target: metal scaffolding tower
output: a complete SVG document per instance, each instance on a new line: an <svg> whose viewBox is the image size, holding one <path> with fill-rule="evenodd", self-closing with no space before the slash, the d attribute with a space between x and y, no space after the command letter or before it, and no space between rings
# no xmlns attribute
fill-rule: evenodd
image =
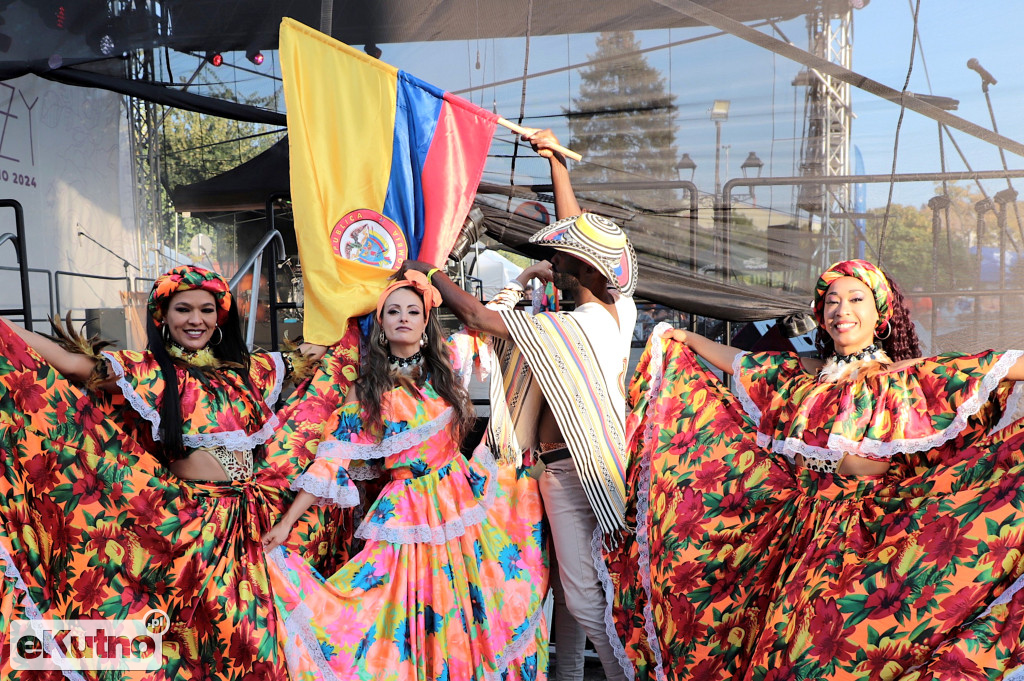
<svg viewBox="0 0 1024 681"><path fill-rule="evenodd" d="M801 152L801 177L812 177L849 175L851 100L849 84L813 69L799 73L793 85L806 86L803 146ZM797 207L810 214L812 225L816 217L820 228L820 241L814 257L821 270L847 256L849 247L849 226L851 189L849 185L814 184L799 189ZM807 15L810 53L848 69L851 65L852 7L848 0L820 0L815 11Z"/></svg>

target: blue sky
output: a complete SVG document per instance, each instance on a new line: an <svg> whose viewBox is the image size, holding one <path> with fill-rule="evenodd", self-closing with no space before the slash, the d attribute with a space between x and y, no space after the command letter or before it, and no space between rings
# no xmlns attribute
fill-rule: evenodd
<svg viewBox="0 0 1024 681"><path fill-rule="evenodd" d="M751 150L765 161L764 176L798 175L798 146L802 128L803 90L790 85L801 66L731 36L707 37L714 29L698 28L638 32L648 62L661 72L678 105L678 150L690 153L699 165L693 180L705 191L712 190L715 152L714 126L706 114L714 99L731 100L730 119L723 126L721 157L723 179L740 175L739 165ZM957 98L961 104L955 114L987 128L991 125L978 75L965 64L974 57L999 80L990 91L1000 133L1024 141L1024 71L1018 66L1024 56L1019 27L1024 16L1024 3L1013 0L921 0L919 22L922 52L916 53L909 90ZM514 120L519 116L522 97L525 45L522 39L484 39L464 41L382 45L384 60ZM526 125L553 127L563 138L569 137L561 111L569 106L581 83L577 69L566 67L586 63L594 48L595 34L534 37L530 44L529 74L552 73L527 80L524 108ZM853 70L899 90L907 77L912 33L912 3L905 0L875 0L854 13ZM864 157L866 173L890 172L899 106L854 89L852 139ZM899 138L898 172L928 172L940 170L936 122L907 110ZM954 135L974 169L994 170L1002 167L997 149L954 130ZM897 185L893 201L922 205L934 191L930 184ZM545 181L547 166L528 155L517 164L515 182ZM807 37L803 18L780 23L776 35L806 49ZM485 179L508 182L511 167L507 158L492 158ZM872 185L868 191L868 207L885 205L887 185ZM266 89L267 80L240 72L240 88ZM787 188L765 196L759 191L758 200L787 204L792 194ZM946 143L947 168L954 171L966 168L951 145ZM510 133L492 147L493 156L511 152ZM1024 168L1023 158L1007 153L1010 168ZM275 61L272 57L255 70L272 73ZM992 180L986 188L993 193L1006 185ZM662 47L677 40L688 42L670 48ZM238 54L235 62L250 66Z"/></svg>

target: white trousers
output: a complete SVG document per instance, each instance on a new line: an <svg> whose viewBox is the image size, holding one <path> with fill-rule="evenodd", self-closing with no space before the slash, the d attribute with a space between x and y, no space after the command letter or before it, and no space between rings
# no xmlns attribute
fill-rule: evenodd
<svg viewBox="0 0 1024 681"><path fill-rule="evenodd" d="M551 532L563 598L555 593L555 610L557 649L555 677L559 681L582 680L583 657L577 628L566 628L564 640L562 628L567 620L564 610L559 611L561 602L590 639L601 662L608 681L625 681L625 674L613 652L605 622L605 597L592 556L591 543L597 520L587 497L572 459L568 458L547 465L540 478L539 486ZM578 675L572 673L568 667L563 667L563 660L578 668ZM568 644L563 659L563 640Z"/></svg>

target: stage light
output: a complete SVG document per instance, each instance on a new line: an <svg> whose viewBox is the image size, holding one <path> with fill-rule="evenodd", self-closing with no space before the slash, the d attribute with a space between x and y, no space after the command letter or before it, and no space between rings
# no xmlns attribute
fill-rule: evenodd
<svg viewBox="0 0 1024 681"><path fill-rule="evenodd" d="M716 121L720 120L723 121L728 119L730 104L730 100L715 100L711 109L709 112L711 120Z"/></svg>
<svg viewBox="0 0 1024 681"><path fill-rule="evenodd" d="M223 62L223 57L220 52L210 51L206 51L205 58L207 62L216 67L222 66Z"/></svg>
<svg viewBox="0 0 1024 681"><path fill-rule="evenodd" d="M255 49L251 49L246 52L246 58L253 64L258 66L263 64L264 60L264 56L261 51Z"/></svg>

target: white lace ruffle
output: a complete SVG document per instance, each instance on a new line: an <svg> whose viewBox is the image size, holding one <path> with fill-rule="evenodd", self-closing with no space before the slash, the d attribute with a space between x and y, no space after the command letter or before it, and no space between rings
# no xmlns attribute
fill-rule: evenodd
<svg viewBox="0 0 1024 681"><path fill-rule="evenodd" d="M650 488L652 448L657 447L656 423L651 419L646 426L643 436L643 453L638 474L637 511L637 524L636 533L638 548L638 569L646 599L644 607L644 629L648 645L654 657L656 681L666 681L660 643L656 629L652 605L653 589L651 579L651 564L650 541L648 530L650 502ZM660 392L664 376L664 364L661 338L664 331L659 323L652 337L652 354L649 370L651 377L648 393L648 410Z"/></svg>
<svg viewBox="0 0 1024 681"><path fill-rule="evenodd" d="M259 353L269 358L273 362L275 370L275 380L268 397L266 403L272 409L276 406L281 394L286 371L284 360L281 352L271 352L267 353Z"/></svg>
<svg viewBox="0 0 1024 681"><path fill-rule="evenodd" d="M376 479L383 474L383 468L378 464L363 464L348 467L347 471L351 480L356 480L363 481Z"/></svg>
<svg viewBox="0 0 1024 681"><path fill-rule="evenodd" d="M30 597L27 586L11 555L4 546L0 543L0 558L4 563L4 577L15 581L15 588L23 592L22 602L25 612L25 620L42 620L43 617L38 607ZM48 655L61 661L65 659L64 654L51 633L41 629L34 629ZM83 676L79 672L72 669L62 668L62 673L64 677L73 681L85 681Z"/></svg>
<svg viewBox="0 0 1024 681"><path fill-rule="evenodd" d="M594 531L591 544L592 558L599 580L605 600L604 609L605 629L613 652L628 681L633 681L635 677L634 668L628 657L623 644L616 631L613 614L614 591L609 572L602 555L602 532L599 525Z"/></svg>
<svg viewBox="0 0 1024 681"><path fill-rule="evenodd" d="M467 528L481 523L494 502L496 496L498 471L497 464L490 450L485 447L479 447L474 454L474 460L479 462L489 473L483 497L477 501L477 505L464 511L459 517L447 521L441 525L433 526L424 524L412 526L390 527L385 523L374 523L372 509L369 515L360 525L355 534L357 538L373 541L381 541L393 544L424 544L441 545L464 535ZM436 471L427 475L436 475Z"/></svg>
<svg viewBox="0 0 1024 681"><path fill-rule="evenodd" d="M340 486L334 481L330 481L305 473L292 482L290 489L294 491L305 491L316 497L317 505L332 505L344 508L354 507L360 503L359 490L351 483L347 486Z"/></svg>
<svg viewBox="0 0 1024 681"><path fill-rule="evenodd" d="M340 681L324 656L318 640L310 625L313 615L308 605L301 603L284 618L284 627L287 633L284 653L287 666L291 669L301 668L304 664L304 657L314 662L320 673L320 679L327 681ZM266 554L267 560L273 563L283 575L292 571L285 561L284 552L280 546ZM300 650L300 642L304 650Z"/></svg>
<svg viewBox="0 0 1024 681"><path fill-rule="evenodd" d="M272 414L259 430L251 434L241 430L206 433L182 433L183 446L190 448L198 448L222 446L232 451L251 450L271 439L280 424L276 414ZM159 442L161 417L158 409L148 404L136 391L127 379L125 369L111 352L103 352L104 357L108 360L113 371L118 378L117 385L125 398L139 416L151 424L151 433L154 441ZM275 391L280 394L279 384Z"/></svg>
<svg viewBox="0 0 1024 681"><path fill-rule="evenodd" d="M396 454L411 448L434 436L449 424L453 414L453 409L449 407L434 419L417 427L401 432L386 438L379 443L357 443L333 439L319 442L316 458L324 458L348 460L366 460L382 458Z"/></svg>
<svg viewBox="0 0 1024 681"><path fill-rule="evenodd" d="M750 354L749 352L740 352L733 358L732 369L732 375L736 378L732 382L731 391L740 403L745 413L749 415L754 420L756 425L760 423L762 412L747 392L739 374L743 371L742 366L744 358Z"/></svg>
<svg viewBox="0 0 1024 681"><path fill-rule="evenodd" d="M505 647L496 657L496 669L492 671L486 671L485 674L489 681L501 681L510 664L520 658L523 652L535 638L537 628L543 616L543 609L538 603L538 607L530 617L527 627L519 636L507 643Z"/></svg>
<svg viewBox="0 0 1024 681"><path fill-rule="evenodd" d="M990 435L1003 429L1024 416L1024 382L1016 382L1007 400L1007 404L1002 416L995 426L987 433Z"/></svg>
<svg viewBox="0 0 1024 681"><path fill-rule="evenodd" d="M845 453L871 457L877 459L888 459L896 455L928 451L941 445L960 434L966 426L969 418L979 411L990 395L1024 351L1008 350L982 379L977 391L956 408L956 415L950 425L942 430L927 436L886 441L867 438L857 441L834 434L830 435L826 447L811 445L798 438L773 439L771 434L757 431L757 444L762 447L769 447L775 453L784 455L792 463L796 455L806 455L825 461L839 461ZM760 424L761 413L746 393L740 380L736 380L732 389L746 412Z"/></svg>

